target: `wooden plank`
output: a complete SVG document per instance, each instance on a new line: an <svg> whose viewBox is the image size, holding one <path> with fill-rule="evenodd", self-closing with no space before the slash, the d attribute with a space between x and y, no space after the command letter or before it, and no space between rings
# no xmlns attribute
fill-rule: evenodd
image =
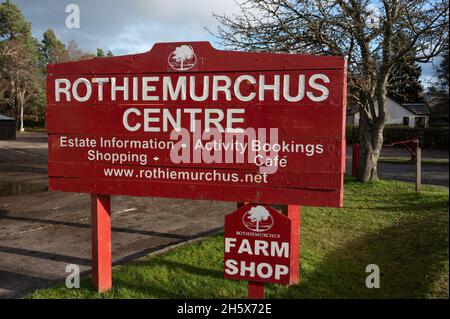
<svg viewBox="0 0 450 319"><path fill-rule="evenodd" d="M149 185L155 181L164 182L169 184L174 182L189 185L196 183L206 185L215 185L232 184L236 187L254 185L264 185L270 188L296 188L320 190L339 190L343 178L343 174L339 172L324 172L320 173L312 172L278 172L275 174L269 174L265 176L259 173L257 169L247 170L221 169L219 168L195 168L147 166L122 166L110 165L49 162L48 167L48 173L49 177L65 177L99 179L106 178L113 180L143 181Z"/></svg>
<svg viewBox="0 0 450 319"><path fill-rule="evenodd" d="M167 65L167 57L176 47L187 44L192 46L199 58L199 64L190 72L217 72L238 70L241 71L263 71L293 69L310 69L321 70L328 69L345 68L346 62L345 57L321 56L321 57L306 55L259 53L218 50L212 47L209 42L193 42L187 43L180 42L176 43L156 43L149 52L127 56L122 56L105 59L96 59L82 61L51 64L47 66L47 74L85 74L103 72L107 74L114 73L139 73L147 70L151 70L155 72L177 72Z"/></svg>
<svg viewBox="0 0 450 319"><path fill-rule="evenodd" d="M250 202L276 204L286 204L290 203L294 205L319 206L342 207L343 203L342 190L317 190L286 188L274 188L259 186L240 186L238 193L235 186L230 184L221 185L219 184L210 184L206 185L177 183L155 182L150 183L142 181L101 179L87 179L67 177L68 178L49 177L49 190L69 192L94 193L117 195L144 196L206 200L213 200L235 202Z"/></svg>
<svg viewBox="0 0 450 319"><path fill-rule="evenodd" d="M49 134L49 164L50 188L54 190L114 194L221 200L242 202L263 201L268 203L341 206L343 202L343 174L345 170L346 62L343 57L321 57L286 54L254 53L216 50L207 42L156 44L150 52L134 55L57 64L47 66L47 130ZM311 157L307 151L281 150L277 155L288 163L268 176L268 184L242 183L240 178L257 172L258 166L244 153L244 160L236 162L236 154L225 156L223 152L212 159L200 155L201 162L195 162L194 155L188 157L188 162L179 162L170 156L170 148L158 149L136 149L132 147L62 147L60 138L64 136L80 138L115 138L121 140L137 140L152 139L169 143L174 121L189 131L188 142L202 142L225 141L225 133L202 136L209 123L212 127L266 130L265 140L269 143L268 133L271 128L278 131L278 142L317 148ZM211 173L215 171L238 174L238 182L170 181L151 181L141 178L104 177L105 168L112 169L150 170L157 168L188 173ZM135 155L119 162L90 156L91 152ZM182 48L191 50L190 57L181 62L174 58L175 51ZM145 156L145 164L139 158L140 154ZM200 120L193 129L193 120ZM292 98L300 92L299 99ZM188 144L191 154L193 145Z"/></svg>

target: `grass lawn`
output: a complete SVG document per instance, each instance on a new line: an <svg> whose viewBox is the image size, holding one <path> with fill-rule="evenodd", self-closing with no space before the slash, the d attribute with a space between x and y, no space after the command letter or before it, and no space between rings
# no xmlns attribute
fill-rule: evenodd
<svg viewBox="0 0 450 319"><path fill-rule="evenodd" d="M448 278L449 270L448 254L449 200L448 188L443 187L425 186L420 194L414 193L414 184L394 181L384 181L362 184L347 179L345 186L345 208L338 209L303 207L301 214L301 275L300 284L295 286L267 285L266 298L449 298ZM90 285L90 278L82 279L81 288L69 290L62 285L49 289L39 290L28 297L35 298L246 298L247 288L246 282L223 280L223 237L219 235L180 247L164 254L149 256L137 261L113 268L113 291L103 294L94 293ZM369 289L365 288L366 266L373 263L379 265L381 273L380 289Z"/></svg>

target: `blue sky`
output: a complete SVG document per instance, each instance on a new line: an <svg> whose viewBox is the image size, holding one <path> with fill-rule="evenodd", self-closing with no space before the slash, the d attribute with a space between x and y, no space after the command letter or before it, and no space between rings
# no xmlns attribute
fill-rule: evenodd
<svg viewBox="0 0 450 319"><path fill-rule="evenodd" d="M216 22L212 17L212 12L231 15L238 12L234 0L163 0L80 0L72 1L50 0L12 0L19 6L27 20L31 22L34 36L40 39L42 35L48 28L52 28L64 43L74 39L84 51L95 52L97 48L101 48L112 51L115 55L138 53L148 51L157 42L186 41L193 41L206 40L211 42L215 47L219 47L217 40L204 29L207 28L213 31L216 29ZM70 29L65 26L65 21L68 14L65 10L67 5L72 3L80 6L80 29ZM422 80L424 84L434 75L433 67L431 63L421 65L423 71Z"/></svg>
<svg viewBox="0 0 450 319"><path fill-rule="evenodd" d="M74 39L83 50L95 52L98 47L108 50L112 50L116 55L144 52L149 50L155 42L207 40L215 44L216 40L204 28L215 29L216 23L212 16L212 12L221 13L230 13L235 12L236 8L233 0L194 0L190 1L176 0L96 0L92 1L84 0L65 1L57 0L13 0L21 9L27 20L31 21L34 36L40 38L48 28L52 28L64 43ZM65 10L66 6L71 3L79 5L80 11L80 29L70 29L65 26L65 21L68 14Z"/></svg>

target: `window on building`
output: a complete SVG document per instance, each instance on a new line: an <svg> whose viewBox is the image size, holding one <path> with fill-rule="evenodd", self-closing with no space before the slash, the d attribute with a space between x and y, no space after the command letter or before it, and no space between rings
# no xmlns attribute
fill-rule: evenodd
<svg viewBox="0 0 450 319"><path fill-rule="evenodd" d="M415 120L415 127L420 128L424 128L425 126L425 117L416 117Z"/></svg>
<svg viewBox="0 0 450 319"><path fill-rule="evenodd" d="M409 126L409 117L403 117L403 125L405 126Z"/></svg>

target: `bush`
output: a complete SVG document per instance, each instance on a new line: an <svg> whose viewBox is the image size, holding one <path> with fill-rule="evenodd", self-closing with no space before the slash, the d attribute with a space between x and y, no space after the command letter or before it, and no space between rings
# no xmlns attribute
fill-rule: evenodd
<svg viewBox="0 0 450 319"><path fill-rule="evenodd" d="M359 127L357 126L347 126L346 129L346 143L349 145L357 143L359 143Z"/></svg>
<svg viewBox="0 0 450 319"><path fill-rule="evenodd" d="M28 128L45 128L45 118L37 118L39 117L29 115L25 115L24 118L24 125L25 129Z"/></svg>
<svg viewBox="0 0 450 319"><path fill-rule="evenodd" d="M435 149L443 149L448 150L449 136L449 128L413 128L397 126L386 126L383 133L384 139L384 144L389 144L394 142L416 138L419 138L421 147ZM359 143L359 127L347 126L346 131L347 144Z"/></svg>

